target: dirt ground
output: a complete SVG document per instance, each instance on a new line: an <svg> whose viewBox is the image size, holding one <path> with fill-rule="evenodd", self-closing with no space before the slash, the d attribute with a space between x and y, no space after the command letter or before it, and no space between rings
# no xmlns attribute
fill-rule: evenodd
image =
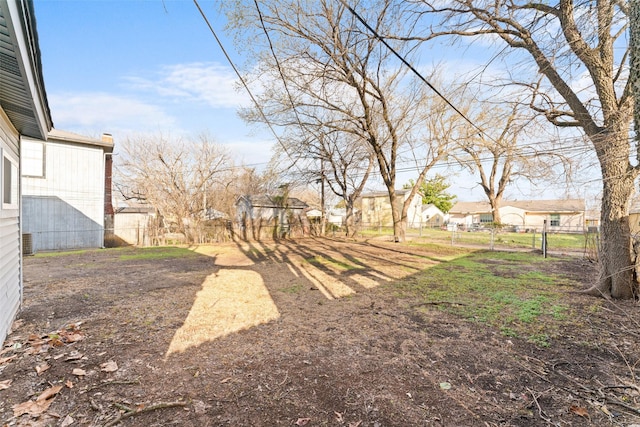
<svg viewBox="0 0 640 427"><path fill-rule="evenodd" d="M640 308L633 302L603 303L600 311L587 310L594 298L576 294L566 295L576 314L561 335L544 348L520 339L503 336L498 330L445 313L436 306L417 306L409 298L400 298L394 285L436 262L429 251L391 243L309 239L293 242L225 244L197 248L196 252L144 252L139 249L98 250L57 256L25 258L25 289L23 309L0 354L0 424L4 426L168 426L449 426L569 426L640 425L638 374L640 332L637 321ZM593 280L593 266L577 257L552 264L577 280L576 290ZM314 262L317 255L358 264L358 269L343 268L339 263Z"/></svg>

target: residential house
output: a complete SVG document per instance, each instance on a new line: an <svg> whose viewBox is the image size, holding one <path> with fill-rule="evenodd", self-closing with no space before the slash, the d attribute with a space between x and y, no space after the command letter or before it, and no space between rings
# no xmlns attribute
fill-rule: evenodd
<svg viewBox="0 0 640 427"><path fill-rule="evenodd" d="M583 232L586 225L585 210L585 203L583 199L567 199L559 200L501 201L500 214L502 224L516 226L521 230L531 229L542 230L546 219L548 231L566 231ZM449 212L449 221L468 228L475 224L493 223L493 215L489 202L457 202Z"/></svg>
<svg viewBox="0 0 640 427"><path fill-rule="evenodd" d="M629 224L632 235L640 239L640 199L636 198L630 202L629 217Z"/></svg>
<svg viewBox="0 0 640 427"><path fill-rule="evenodd" d="M240 227L240 232L243 238L251 237L258 239L270 236L274 238L307 234L309 230L309 221L303 211L309 206L299 199L290 197L286 198L279 196L257 196L245 195L238 198L235 205L237 221Z"/></svg>
<svg viewBox="0 0 640 427"><path fill-rule="evenodd" d="M391 205L388 192L384 191L382 192L376 192L364 193L360 198L360 204L362 223L363 226L372 226L393 227ZM420 194L415 194L410 203L407 213L407 227L412 228L416 228L420 227L423 221L422 198ZM410 190L396 190L396 199L398 204L398 208L401 209L403 204L408 198L410 194Z"/></svg>
<svg viewBox="0 0 640 427"><path fill-rule="evenodd" d="M115 207L114 224L114 243L109 246L124 245L149 246L155 243L157 238L156 215L156 209L147 203L130 200L126 201L120 201L116 200L117 206Z"/></svg>
<svg viewBox="0 0 640 427"><path fill-rule="evenodd" d="M421 226L431 228L438 228L442 226L448 220L448 215L444 214L436 205L429 203L431 204L422 205L421 220Z"/></svg>
<svg viewBox="0 0 640 427"><path fill-rule="evenodd" d="M105 246L105 222L113 233L113 209L111 205L111 156L114 144L111 135L105 133L100 140L54 129L48 133L46 140L30 138L22 138L22 148L23 233L30 237L33 251L90 248L96 248Z"/></svg>
<svg viewBox="0 0 640 427"><path fill-rule="evenodd" d="M4 341L21 303L23 285L22 281L21 228L20 147L23 137L45 139L53 126L47 101L42 73L34 10L32 1L2 0L0 4L0 201L0 343Z"/></svg>

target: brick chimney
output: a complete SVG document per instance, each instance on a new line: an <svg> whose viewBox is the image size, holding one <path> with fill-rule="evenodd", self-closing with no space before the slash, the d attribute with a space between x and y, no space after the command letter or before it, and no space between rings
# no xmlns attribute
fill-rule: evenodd
<svg viewBox="0 0 640 427"><path fill-rule="evenodd" d="M112 200L112 178L113 162L112 157L113 145L104 151L105 163L104 196L104 246L107 247L113 246L114 236L114 210ZM102 142L113 144L113 139L112 134L104 133L102 135Z"/></svg>

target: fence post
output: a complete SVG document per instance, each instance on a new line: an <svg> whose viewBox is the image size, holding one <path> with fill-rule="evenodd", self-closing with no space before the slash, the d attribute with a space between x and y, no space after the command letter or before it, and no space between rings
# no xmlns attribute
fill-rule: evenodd
<svg viewBox="0 0 640 427"><path fill-rule="evenodd" d="M547 222L546 218L543 222L542 241L542 247L543 257L546 258L547 256Z"/></svg>

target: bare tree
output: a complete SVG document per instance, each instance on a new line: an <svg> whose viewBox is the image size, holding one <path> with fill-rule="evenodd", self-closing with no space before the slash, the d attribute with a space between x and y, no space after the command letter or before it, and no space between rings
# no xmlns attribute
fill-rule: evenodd
<svg viewBox="0 0 640 427"><path fill-rule="evenodd" d="M270 190L273 186L270 183L270 173L273 172L268 169L260 173L256 169L242 166L236 167L228 167L218 175L216 177L211 186L207 186L207 208L215 209L229 218L235 217L235 204L239 196L246 195L256 195L269 194Z"/></svg>
<svg viewBox="0 0 640 427"><path fill-rule="evenodd" d="M418 0L414 10L432 25L432 18L441 17L440 24L433 25L421 39L430 40L439 37L468 37L481 38L485 41L502 41L510 48L507 53L525 53L515 57L525 62L512 62L512 79L531 88L530 107L545 116L550 123L558 127L579 129L587 135L599 160L603 183L601 218L600 276L598 284L591 289L592 293L619 298L632 298L638 286L634 280L628 211L629 199L634 189L634 182L639 172L640 145L631 141L629 135L633 109L632 90L627 74L628 45L623 40L627 29L629 6L626 2L615 0L582 1L560 0L556 2L521 2L514 0L500 0L493 2L462 0L437 1ZM537 76L527 73L527 68L514 69L518 65L525 65L538 72ZM588 84L577 86L577 77L588 80ZM636 159L631 163L632 149Z"/></svg>
<svg viewBox="0 0 640 427"><path fill-rule="evenodd" d="M550 180L556 173L556 166L560 166L563 173L570 171L570 161L560 153L553 150L542 151L537 149L538 142L529 131L532 124L536 124L532 117L523 115L518 104L514 104L509 110L499 105L490 109L485 108L488 103L480 111L473 113L466 109L466 114L481 128L486 130L481 134L473 127L461 120L461 124L467 128L467 135L456 142L461 154L454 152L452 155L460 165L479 177L479 184L488 200L491 208L494 223L501 224L500 209L506 188L519 177L531 182L544 178ZM534 126L537 133L541 132L538 126Z"/></svg>
<svg viewBox="0 0 640 427"><path fill-rule="evenodd" d="M161 136L156 137L142 137L127 140L122 146L123 152L117 158L118 186L126 192L125 197L145 200L157 209L166 222L171 223L177 232L183 233L187 241L191 243L197 240L198 226L203 219L208 204L207 199L208 189L214 187L219 179L229 170L230 156L224 148L209 141L204 135L197 141L177 141Z"/></svg>
<svg viewBox="0 0 640 427"><path fill-rule="evenodd" d="M316 126L306 122L303 126L293 126L281 140L286 147L277 151L278 158L281 163L288 164L288 173L294 182L307 183L314 182L322 185L323 191L325 186L343 201L346 210L345 227L346 236L350 236L355 233L354 222L354 208L355 202L360 196L374 167L374 160L373 155L364 141L358 140L353 133L343 132L325 128L320 121ZM322 206L323 214L326 206Z"/></svg>
<svg viewBox="0 0 640 427"><path fill-rule="evenodd" d="M259 60L254 76L262 82L264 90L259 99L261 111L253 113L256 120L268 120L280 126L310 126L329 137L338 133L337 140L364 143L374 159L390 198L396 240L404 240L408 207L428 171L444 154L443 140L433 138L422 125L430 112L426 88L417 82L380 41L363 29L357 21L340 2L321 0L302 4L291 0L275 0L259 6L254 2L239 2L229 9L230 22L235 29L244 33L248 28L271 35L268 47L273 54L257 53ZM378 31L384 33L405 31L404 24L392 0L380 0L370 3L368 15ZM396 200L396 177L398 162L410 159L415 162L418 178L404 202ZM402 42L395 47L408 56L411 52L412 45ZM311 142L305 138L298 142L302 144ZM336 169L334 176L344 173Z"/></svg>

